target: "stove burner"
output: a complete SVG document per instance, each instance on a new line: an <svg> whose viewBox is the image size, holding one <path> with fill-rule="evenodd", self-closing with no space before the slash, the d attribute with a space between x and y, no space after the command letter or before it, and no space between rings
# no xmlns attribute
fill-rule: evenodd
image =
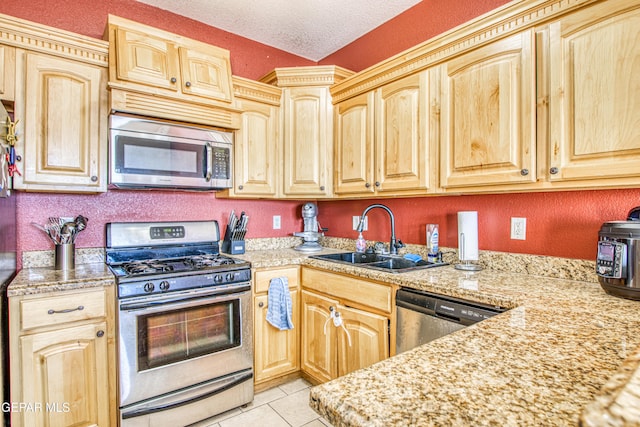
<svg viewBox="0 0 640 427"><path fill-rule="evenodd" d="M190 257L184 261L189 264L194 268L199 269L209 267L213 267L225 265L230 265L235 263L234 260L226 257L215 254L208 254L204 255L198 255Z"/></svg>
<svg viewBox="0 0 640 427"><path fill-rule="evenodd" d="M153 261L136 261L125 264L123 267L127 274L130 275L146 274L160 272L168 272L173 271L173 266L155 260Z"/></svg>

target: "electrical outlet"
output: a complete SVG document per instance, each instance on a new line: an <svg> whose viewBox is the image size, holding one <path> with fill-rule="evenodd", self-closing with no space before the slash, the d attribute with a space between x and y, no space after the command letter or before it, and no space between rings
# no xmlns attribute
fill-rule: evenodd
<svg viewBox="0 0 640 427"><path fill-rule="evenodd" d="M526 240L526 218L522 218L512 217L511 220L511 239L520 240Z"/></svg>
<svg viewBox="0 0 640 427"><path fill-rule="evenodd" d="M281 216L279 215L274 215L273 218L273 229L281 229Z"/></svg>
<svg viewBox="0 0 640 427"><path fill-rule="evenodd" d="M352 219L353 230L357 230L358 226L360 222L361 216L353 216ZM365 216L364 227L363 231L369 230L368 229L368 216Z"/></svg>

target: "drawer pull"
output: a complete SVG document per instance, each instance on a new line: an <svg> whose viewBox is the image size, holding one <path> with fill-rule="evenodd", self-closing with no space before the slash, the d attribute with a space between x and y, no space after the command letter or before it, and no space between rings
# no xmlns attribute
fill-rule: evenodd
<svg viewBox="0 0 640 427"><path fill-rule="evenodd" d="M99 330L96 334L97 337L100 338L104 336L104 332L103 330Z"/></svg>
<svg viewBox="0 0 640 427"><path fill-rule="evenodd" d="M61 314L68 313L75 311L80 311L84 310L84 306L81 305L75 308L61 310L57 310L49 309L48 312L49 315L57 314Z"/></svg>

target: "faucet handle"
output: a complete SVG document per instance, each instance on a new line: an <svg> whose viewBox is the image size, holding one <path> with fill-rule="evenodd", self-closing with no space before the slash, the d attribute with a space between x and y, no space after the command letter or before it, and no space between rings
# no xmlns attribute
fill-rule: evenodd
<svg viewBox="0 0 640 427"><path fill-rule="evenodd" d="M395 247L398 249L405 247L405 245L402 241L398 239L396 243L395 242Z"/></svg>

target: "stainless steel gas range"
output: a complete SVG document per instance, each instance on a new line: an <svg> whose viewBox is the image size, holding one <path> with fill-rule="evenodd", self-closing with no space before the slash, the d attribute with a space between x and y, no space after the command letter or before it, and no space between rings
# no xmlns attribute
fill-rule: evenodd
<svg viewBox="0 0 640 427"><path fill-rule="evenodd" d="M118 290L119 406L121 426L185 426L253 401L253 362L250 263L219 254L220 233L217 221L184 222L109 223L106 227L106 262L116 277Z"/></svg>

